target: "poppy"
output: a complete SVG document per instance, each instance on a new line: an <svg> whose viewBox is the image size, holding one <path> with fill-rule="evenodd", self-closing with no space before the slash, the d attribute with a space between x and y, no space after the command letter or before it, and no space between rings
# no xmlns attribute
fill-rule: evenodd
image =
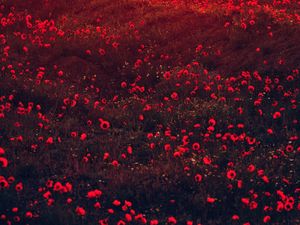
<svg viewBox="0 0 300 225"><path fill-rule="evenodd" d="M281 117L281 113L279 112L275 112L273 115L273 119L279 119Z"/></svg>
<svg viewBox="0 0 300 225"><path fill-rule="evenodd" d="M264 224L265 223L268 223L271 219L271 217L269 216L265 216L263 219Z"/></svg>
<svg viewBox="0 0 300 225"><path fill-rule="evenodd" d="M62 188L63 187L61 183L60 182L56 182L54 185L53 190L56 191L60 191Z"/></svg>
<svg viewBox="0 0 300 225"><path fill-rule="evenodd" d="M216 200L216 198L208 197L207 198L207 202L210 203L214 203Z"/></svg>
<svg viewBox="0 0 300 225"><path fill-rule="evenodd" d="M173 224L177 224L177 221L175 217L172 216L168 218L167 222Z"/></svg>
<svg viewBox="0 0 300 225"><path fill-rule="evenodd" d="M211 164L212 161L211 160L209 157L205 156L203 159L204 164L208 165Z"/></svg>
<svg viewBox="0 0 300 225"><path fill-rule="evenodd" d="M228 170L227 173L227 178L231 180L233 180L236 176L236 172L233 170Z"/></svg>
<svg viewBox="0 0 300 225"><path fill-rule="evenodd" d="M154 219L150 221L150 225L158 225L159 224L158 220Z"/></svg>
<svg viewBox="0 0 300 225"><path fill-rule="evenodd" d="M75 211L77 215L81 216L85 216L86 214L86 212L84 208L82 207L80 207L78 206Z"/></svg>
<svg viewBox="0 0 300 225"><path fill-rule="evenodd" d="M8 166L8 160L6 158L2 157L0 157L0 165L1 163L3 168L4 166L4 168Z"/></svg>
<svg viewBox="0 0 300 225"><path fill-rule="evenodd" d="M202 180L202 175L198 174L196 174L195 177L195 181L197 182L201 182Z"/></svg>
<svg viewBox="0 0 300 225"><path fill-rule="evenodd" d="M165 80L169 80L171 78L171 74L168 70L167 72L165 72L163 76Z"/></svg>
<svg viewBox="0 0 300 225"><path fill-rule="evenodd" d="M232 220L239 220L240 217L237 215L233 215L232 218Z"/></svg>
<svg viewBox="0 0 300 225"><path fill-rule="evenodd" d="M103 130L106 130L110 128L110 123L107 121L102 120L100 124L100 128Z"/></svg>
<svg viewBox="0 0 300 225"><path fill-rule="evenodd" d="M15 190L18 192L23 190L23 184L21 182L19 183L15 186Z"/></svg>
<svg viewBox="0 0 300 225"><path fill-rule="evenodd" d="M194 151L195 150L196 151L200 149L200 144L196 142L197 143L193 143L192 147Z"/></svg>

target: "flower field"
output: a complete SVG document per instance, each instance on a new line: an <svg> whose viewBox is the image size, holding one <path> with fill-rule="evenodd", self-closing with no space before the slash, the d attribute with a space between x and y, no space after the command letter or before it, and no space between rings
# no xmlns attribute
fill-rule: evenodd
<svg viewBox="0 0 300 225"><path fill-rule="evenodd" d="M299 143L300 125L300 2L296 0L127 0L1 0L0 5L0 224L42 225L80 225L87 224L112 225L148 224L219 225L300 225L300 147Z"/></svg>

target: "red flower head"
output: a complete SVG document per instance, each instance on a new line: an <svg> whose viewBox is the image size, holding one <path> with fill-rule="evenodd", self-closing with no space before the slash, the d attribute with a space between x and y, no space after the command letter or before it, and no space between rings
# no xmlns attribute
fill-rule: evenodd
<svg viewBox="0 0 300 225"><path fill-rule="evenodd" d="M172 217L169 217L167 222L171 224L177 224L177 221L175 217L171 216Z"/></svg>
<svg viewBox="0 0 300 225"><path fill-rule="evenodd" d="M227 178L231 180L233 180L236 176L236 172L233 170L228 170L227 173Z"/></svg>
<svg viewBox="0 0 300 225"><path fill-rule="evenodd" d="M8 166L8 160L6 158L2 157L0 157L0 165L1 163L3 168L4 166L4 168Z"/></svg>
<svg viewBox="0 0 300 225"><path fill-rule="evenodd" d="M85 216L86 214L86 213L85 209L81 207L77 207L75 211L77 215L81 216Z"/></svg>

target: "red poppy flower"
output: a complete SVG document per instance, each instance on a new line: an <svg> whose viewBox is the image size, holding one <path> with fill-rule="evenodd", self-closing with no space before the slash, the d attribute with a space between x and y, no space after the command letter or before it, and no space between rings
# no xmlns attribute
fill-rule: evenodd
<svg viewBox="0 0 300 225"><path fill-rule="evenodd" d="M268 135L269 134L273 134L273 130L270 128L268 129L267 130Z"/></svg>
<svg viewBox="0 0 300 225"><path fill-rule="evenodd" d="M32 218L33 216L32 212L28 211L27 213L26 211L25 217L28 218Z"/></svg>
<svg viewBox="0 0 300 225"><path fill-rule="evenodd" d="M59 77L62 77L64 73L62 72L64 71L59 70L61 71L57 71L59 72L57 73Z"/></svg>
<svg viewBox="0 0 300 225"><path fill-rule="evenodd" d="M48 191L44 193L43 196L45 199L49 199L51 195L51 193L52 192Z"/></svg>
<svg viewBox="0 0 300 225"><path fill-rule="evenodd" d="M167 72L165 72L163 76L165 78L163 79L169 80L171 78L171 74L168 70Z"/></svg>
<svg viewBox="0 0 300 225"><path fill-rule="evenodd" d="M11 176L7 178L8 183L10 184L14 182L15 180L16 179L12 176Z"/></svg>
<svg viewBox="0 0 300 225"><path fill-rule="evenodd" d="M132 221L132 217L131 214L127 213L126 212L125 217L126 221L131 222Z"/></svg>
<svg viewBox="0 0 300 225"><path fill-rule="evenodd" d="M236 172L233 170L228 170L227 173L227 178L231 180L233 180L236 176Z"/></svg>
<svg viewBox="0 0 300 225"><path fill-rule="evenodd" d="M80 207L78 206L75 211L77 215L81 216L85 216L86 214L86 212L84 208L82 207Z"/></svg>
<svg viewBox="0 0 300 225"><path fill-rule="evenodd" d="M197 141L195 144L194 142L192 146L193 150L198 151L200 149L200 145Z"/></svg>
<svg viewBox="0 0 300 225"><path fill-rule="evenodd" d="M110 128L110 123L107 121L102 120L100 123L100 127L102 130L106 130Z"/></svg>
<svg viewBox="0 0 300 225"><path fill-rule="evenodd" d="M205 156L203 159L204 164L208 165L211 164L212 161L211 160L209 157Z"/></svg>
<svg viewBox="0 0 300 225"><path fill-rule="evenodd" d="M291 211L293 208L293 204L288 202L287 201L284 205L284 209L287 211Z"/></svg>
<svg viewBox="0 0 300 225"><path fill-rule="evenodd" d="M271 217L269 216L265 216L263 219L264 224L265 223L268 223L271 219Z"/></svg>
<svg viewBox="0 0 300 225"><path fill-rule="evenodd" d="M195 181L197 182L201 182L202 180L202 175L198 174L196 174L195 177Z"/></svg>
<svg viewBox="0 0 300 225"><path fill-rule="evenodd" d="M257 202L253 201L251 201L249 205L249 208L252 210L256 209L258 205Z"/></svg>
<svg viewBox="0 0 300 225"><path fill-rule="evenodd" d="M122 203L118 200L114 200L112 204L115 206L120 206L121 204Z"/></svg>
<svg viewBox="0 0 300 225"><path fill-rule="evenodd" d="M0 176L0 188L8 188L9 186L9 184L6 179L2 176Z"/></svg>
<svg viewBox="0 0 300 225"><path fill-rule="evenodd" d="M150 221L150 225L158 225L159 224L158 220L154 219Z"/></svg>
<svg viewBox="0 0 300 225"><path fill-rule="evenodd" d="M276 211L281 212L283 211L284 207L284 206L283 202L279 201L277 201Z"/></svg>
<svg viewBox="0 0 300 225"><path fill-rule="evenodd" d="M5 150L1 147L0 148L0 155L1 155L5 154Z"/></svg>
<svg viewBox="0 0 300 225"><path fill-rule="evenodd" d="M172 216L168 218L167 222L173 224L177 224L177 221L175 217Z"/></svg>
<svg viewBox="0 0 300 225"><path fill-rule="evenodd" d="M82 133L80 137L81 142L82 141L86 140L87 136L87 134L86 133Z"/></svg>
<svg viewBox="0 0 300 225"><path fill-rule="evenodd" d="M239 220L240 217L237 215L233 215L232 218L232 220Z"/></svg>
<svg viewBox="0 0 300 225"><path fill-rule="evenodd" d="M179 98L179 96L177 92L173 92L171 95L171 97L172 99L177 101Z"/></svg>
<svg viewBox="0 0 300 225"><path fill-rule="evenodd" d="M115 167L119 166L119 162L117 160L113 160L112 163L113 166Z"/></svg>
<svg viewBox="0 0 300 225"><path fill-rule="evenodd" d="M215 126L216 124L216 120L214 118L210 118L208 122L210 126Z"/></svg>
<svg viewBox="0 0 300 225"><path fill-rule="evenodd" d="M242 198L241 200L244 204L248 205L250 203L250 199L248 198Z"/></svg>
<svg viewBox="0 0 300 225"><path fill-rule="evenodd" d="M8 166L8 160L6 158L2 157L0 157L0 165L1 163L3 168L4 168Z"/></svg>
<svg viewBox="0 0 300 225"><path fill-rule="evenodd" d="M21 182L19 183L15 186L15 190L18 192L23 190L23 184Z"/></svg>
<svg viewBox="0 0 300 225"><path fill-rule="evenodd" d="M273 119L277 119L281 117L281 113L279 112L275 112L273 115Z"/></svg>
<svg viewBox="0 0 300 225"><path fill-rule="evenodd" d="M56 182L54 185L53 190L56 191L60 191L62 188L63 187L61 183L60 182Z"/></svg>
<svg viewBox="0 0 300 225"><path fill-rule="evenodd" d="M287 153L288 152L292 152L294 149L295 148L291 145L287 145L286 148Z"/></svg>
<svg viewBox="0 0 300 225"><path fill-rule="evenodd" d="M53 144L54 142L53 137L49 137L46 141L47 144Z"/></svg>
<svg viewBox="0 0 300 225"><path fill-rule="evenodd" d="M208 197L207 198L207 202L210 203L214 203L216 200L216 198Z"/></svg>
<svg viewBox="0 0 300 225"><path fill-rule="evenodd" d="M103 48L99 48L98 52L101 56L105 55L106 52L105 51Z"/></svg>
<svg viewBox="0 0 300 225"><path fill-rule="evenodd" d="M255 168L256 167L252 164L250 164L247 169L249 172L254 172Z"/></svg>
<svg viewBox="0 0 300 225"><path fill-rule="evenodd" d="M108 225L108 223L107 219L102 219L98 221L98 224L101 225Z"/></svg>

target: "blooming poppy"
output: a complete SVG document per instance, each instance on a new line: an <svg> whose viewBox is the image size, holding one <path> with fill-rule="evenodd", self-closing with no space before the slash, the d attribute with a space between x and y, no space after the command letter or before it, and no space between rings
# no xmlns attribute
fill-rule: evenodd
<svg viewBox="0 0 300 225"><path fill-rule="evenodd" d="M173 224L177 224L177 221L175 217L172 216L168 218L167 222Z"/></svg>
<svg viewBox="0 0 300 225"><path fill-rule="evenodd" d="M83 207L79 207L79 205L75 210L76 214L80 216L85 216L86 215L86 211Z"/></svg>
<svg viewBox="0 0 300 225"><path fill-rule="evenodd" d="M19 183L15 186L15 190L18 192L23 190L23 184L21 182Z"/></svg>
<svg viewBox="0 0 300 225"><path fill-rule="evenodd" d="M2 157L0 157L0 163L1 163L3 168L7 167L8 165L8 160L6 158Z"/></svg>
<svg viewBox="0 0 300 225"><path fill-rule="evenodd" d="M227 178L231 180L233 180L236 176L236 172L233 170L228 170L227 173Z"/></svg>
<svg viewBox="0 0 300 225"><path fill-rule="evenodd" d="M201 182L202 180L202 175L198 174L196 174L195 177L195 181L197 182Z"/></svg>

